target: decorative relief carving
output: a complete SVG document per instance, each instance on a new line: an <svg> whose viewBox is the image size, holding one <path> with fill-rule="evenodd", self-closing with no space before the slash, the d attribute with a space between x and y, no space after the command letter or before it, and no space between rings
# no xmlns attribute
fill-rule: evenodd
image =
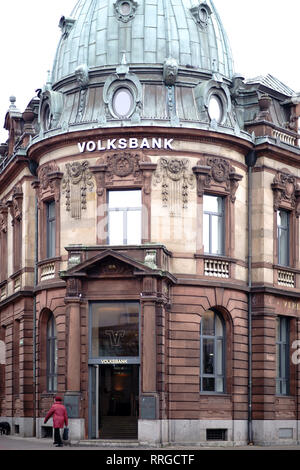
<svg viewBox="0 0 300 470"><path fill-rule="evenodd" d="M66 164L66 173L62 182L62 191L66 196L66 210L71 213L71 217L77 219L81 219L81 211L86 210L87 200L86 201L87 190L92 191L94 184L92 180L92 175L89 169L88 161L76 162Z"/></svg>
<svg viewBox="0 0 300 470"><path fill-rule="evenodd" d="M0 232L7 233L7 231L8 209L4 203L1 203L0 206Z"/></svg>
<svg viewBox="0 0 300 470"><path fill-rule="evenodd" d="M95 268L95 270L94 274L96 274L100 276L105 275L103 276L114 275L112 276L119 275L132 275L133 272L132 267L124 263L120 262L115 259L111 258L109 258L103 262L100 267Z"/></svg>
<svg viewBox="0 0 300 470"><path fill-rule="evenodd" d="M39 169L38 174L38 180L33 183L33 184L37 191L38 200L39 204L44 198L48 198L50 195L54 196L55 202L59 203L60 199L60 184L63 174L59 172L58 166L54 163L49 163Z"/></svg>
<svg viewBox="0 0 300 470"><path fill-rule="evenodd" d="M152 269L157 269L157 251L155 250L147 250L144 262L144 264Z"/></svg>
<svg viewBox="0 0 300 470"><path fill-rule="evenodd" d="M12 219L12 225L14 225L15 221L18 220L18 221L22 220L22 212L23 198L23 194L21 186L15 186L13 190L13 194L12 199L11 201L7 201L6 206L9 208Z"/></svg>
<svg viewBox="0 0 300 470"><path fill-rule="evenodd" d="M129 184L143 186L145 194L150 194L151 190L151 186L150 184L152 173L157 166L149 161L142 161L141 155L128 153L125 152L106 156L97 161L97 165L91 168L91 170L95 176L97 184L97 192L98 196L102 196L105 188L120 180L120 179L128 181Z"/></svg>
<svg viewBox="0 0 300 470"><path fill-rule="evenodd" d="M69 278L66 283L67 297L79 297L81 293L81 282L79 279L75 278Z"/></svg>
<svg viewBox="0 0 300 470"><path fill-rule="evenodd" d="M167 86L170 86L175 85L177 79L178 73L178 64L177 60L171 57L170 57L166 59L164 63L163 74L164 81Z"/></svg>
<svg viewBox="0 0 300 470"><path fill-rule="evenodd" d="M77 113L76 118L76 122L80 122L82 121L86 105L86 101L88 89L89 79L89 72L88 67L86 64L82 64L76 68L75 73L76 79L79 86L80 87L79 98Z"/></svg>
<svg viewBox="0 0 300 470"><path fill-rule="evenodd" d="M277 211L281 207L285 207L292 210L296 208L296 214L298 218L300 214L299 210L300 200L300 191L297 182L296 177L289 172L290 171L286 170L279 170L274 178L273 182L271 186L274 193L274 210Z"/></svg>
<svg viewBox="0 0 300 470"><path fill-rule="evenodd" d="M112 156L108 156L107 161L107 178L111 180L115 175L122 178L131 175L136 179L141 180L141 172L139 166L140 156L136 154L134 155L126 153L118 154Z"/></svg>
<svg viewBox="0 0 300 470"><path fill-rule="evenodd" d="M203 160L199 160L196 167L192 168L197 178L197 192L199 197L202 197L206 190L221 190L230 195L231 202L234 203L236 199L236 194L239 184L243 177L235 172L234 167L225 159L217 157L204 157Z"/></svg>
<svg viewBox="0 0 300 470"><path fill-rule="evenodd" d="M161 190L163 206L169 208L171 216L180 215L182 208L187 208L188 204L189 188L194 188L194 176L190 169L190 160L173 158L174 159L161 158L158 163L158 167L156 172L154 175L154 185L161 184Z"/></svg>

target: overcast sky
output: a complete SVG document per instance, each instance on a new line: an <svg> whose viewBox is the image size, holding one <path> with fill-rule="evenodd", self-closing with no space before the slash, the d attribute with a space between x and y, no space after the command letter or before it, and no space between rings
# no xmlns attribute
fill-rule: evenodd
<svg viewBox="0 0 300 470"><path fill-rule="evenodd" d="M3 128L5 115L9 106L9 97L15 94L17 107L23 112L30 100L35 94L35 90L43 86L47 77L47 70L51 69L55 52L60 36L58 25L59 20L62 15L68 16L77 0L52 0L48 2L39 0L11 0L1 2L0 29L0 58L1 62L0 81L0 142L6 141L7 133ZM300 93L300 41L299 36L300 0L226 0L214 0L229 38L234 57L235 71L241 73L247 78L252 78L258 75L272 74L295 91Z"/></svg>

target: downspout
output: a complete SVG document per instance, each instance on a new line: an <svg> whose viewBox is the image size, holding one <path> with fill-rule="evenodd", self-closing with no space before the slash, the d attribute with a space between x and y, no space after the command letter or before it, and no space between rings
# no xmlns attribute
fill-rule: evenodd
<svg viewBox="0 0 300 470"><path fill-rule="evenodd" d="M36 388L37 384L36 377L36 358L37 354L36 343L36 330L37 308L36 289L38 282L38 237L39 233L38 228L39 219L38 212L38 198L36 194L35 199L35 243L34 266L34 288L33 311L33 436L36 437L37 435L37 429L36 422L37 418L36 411ZM32 175L37 177L37 171L38 165L31 159L28 164L29 169Z"/></svg>
<svg viewBox="0 0 300 470"><path fill-rule="evenodd" d="M252 201L253 191L252 170L256 163L257 157L255 151L253 150L246 155L246 163L248 167L248 238L248 445L253 445L253 434L252 411Z"/></svg>

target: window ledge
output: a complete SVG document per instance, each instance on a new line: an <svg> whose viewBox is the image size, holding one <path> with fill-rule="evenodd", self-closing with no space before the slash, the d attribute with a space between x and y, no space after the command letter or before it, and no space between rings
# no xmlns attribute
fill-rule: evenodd
<svg viewBox="0 0 300 470"><path fill-rule="evenodd" d="M201 397L205 397L205 396L209 397L213 396L214 397L227 398L231 398L231 395L225 392L226 393L218 392L199 392L199 394Z"/></svg>

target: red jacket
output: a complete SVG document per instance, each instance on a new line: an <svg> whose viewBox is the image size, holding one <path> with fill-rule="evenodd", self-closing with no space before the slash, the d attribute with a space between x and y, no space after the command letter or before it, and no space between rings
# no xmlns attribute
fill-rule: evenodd
<svg viewBox="0 0 300 470"><path fill-rule="evenodd" d="M68 419L67 412L65 406L60 403L54 403L54 404L49 411L46 417L45 418L44 423L46 423L53 415L53 427L56 428L63 428L65 424L67 427L68 425Z"/></svg>

